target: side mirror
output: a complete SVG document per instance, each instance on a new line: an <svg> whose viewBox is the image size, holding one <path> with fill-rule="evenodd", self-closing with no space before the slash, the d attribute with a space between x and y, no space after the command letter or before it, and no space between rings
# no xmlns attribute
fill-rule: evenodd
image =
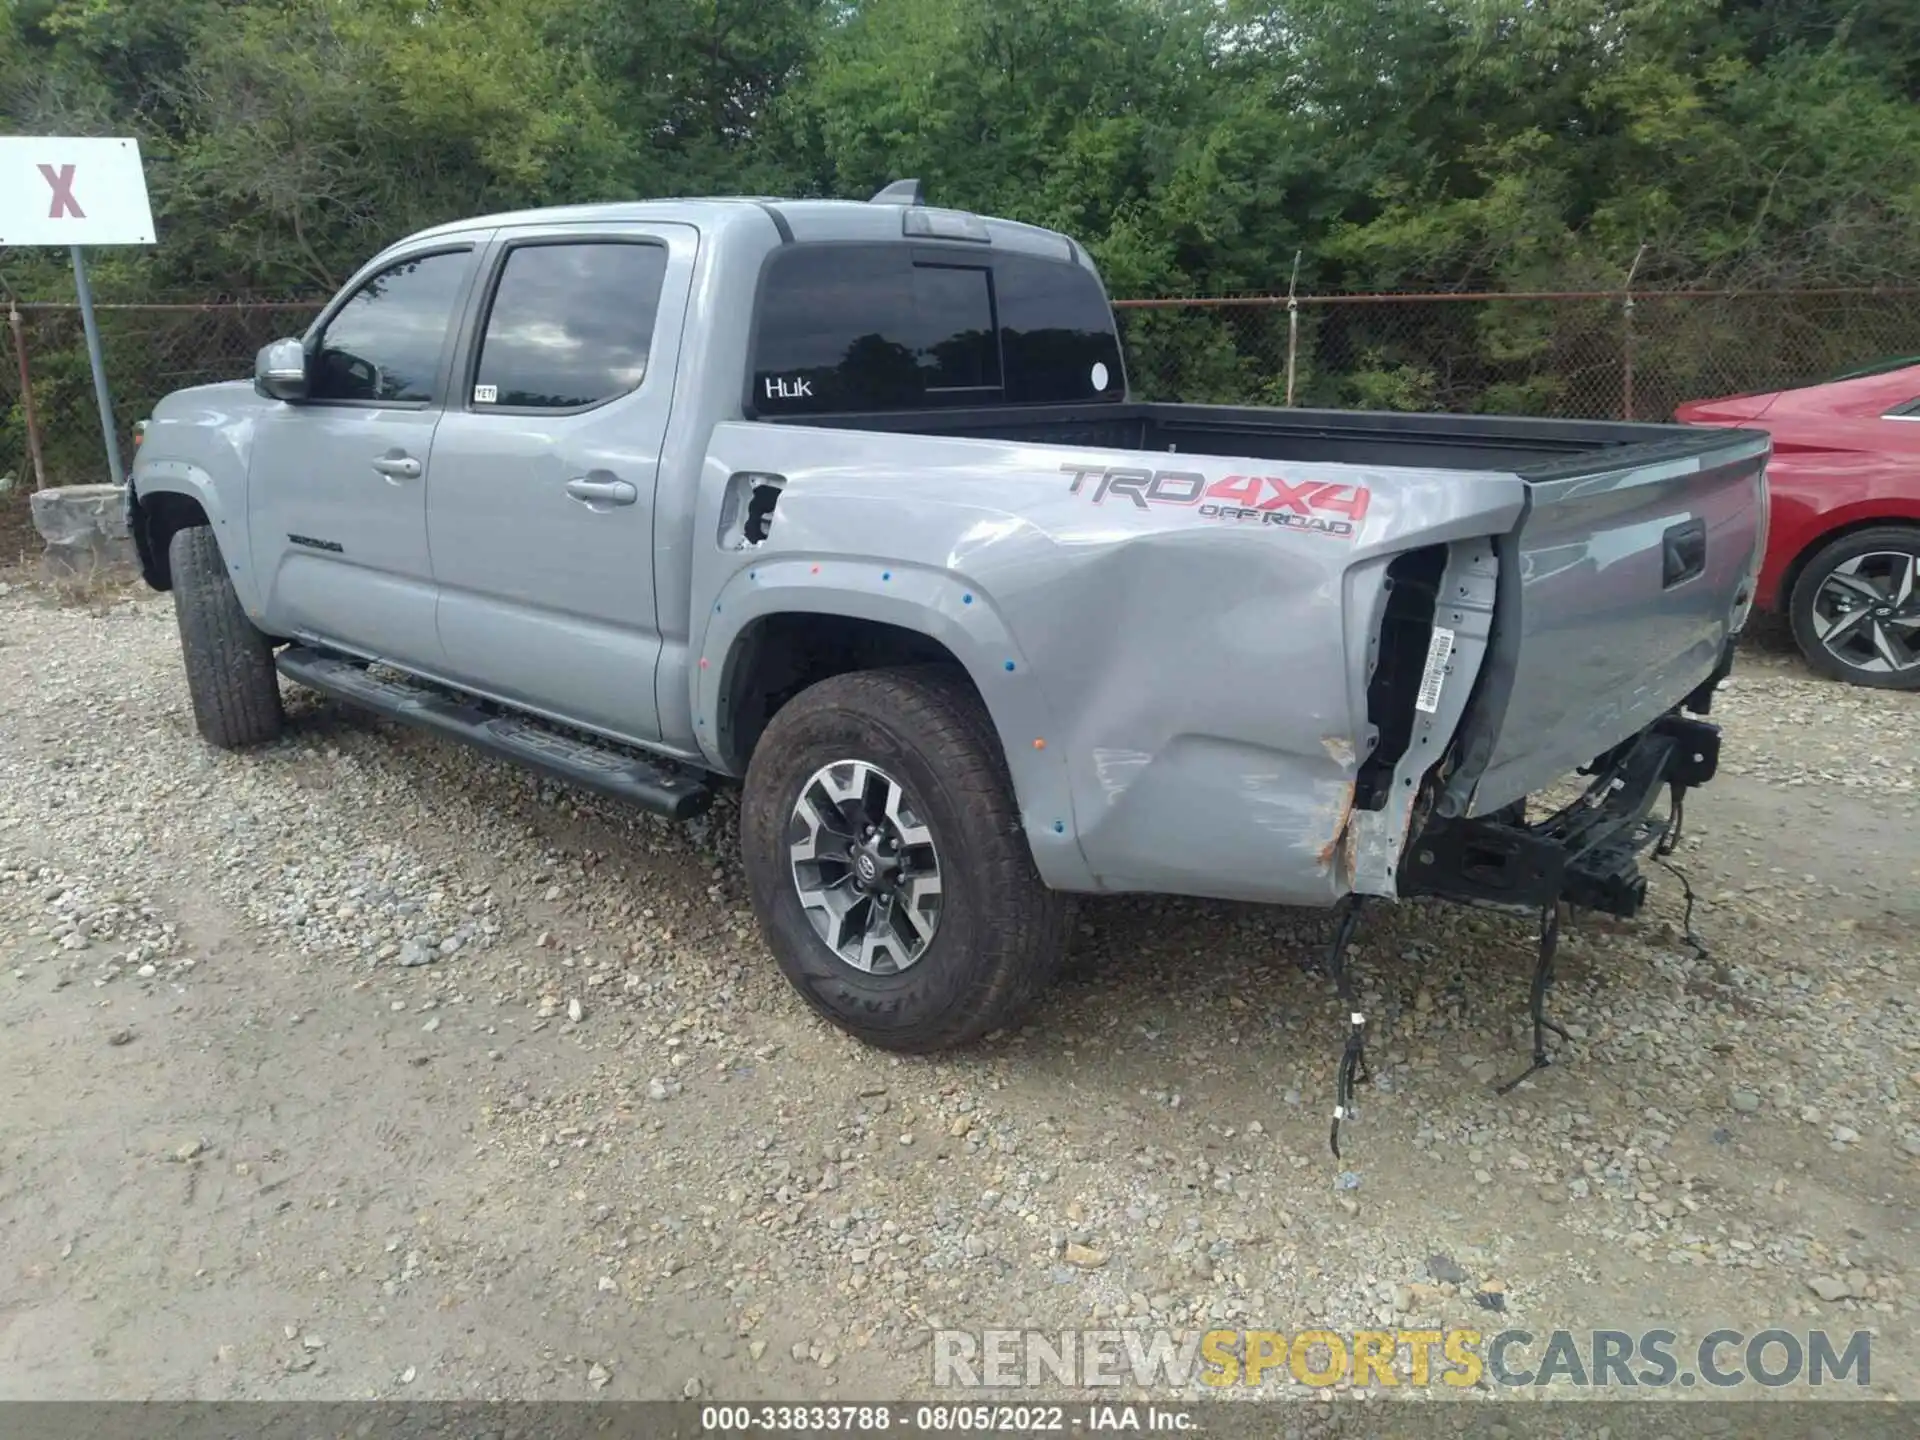
<svg viewBox="0 0 1920 1440"><path fill-rule="evenodd" d="M306 397L308 390L307 355L301 340L288 338L274 341L262 348L256 356L255 387L264 396L284 401L296 401Z"/></svg>

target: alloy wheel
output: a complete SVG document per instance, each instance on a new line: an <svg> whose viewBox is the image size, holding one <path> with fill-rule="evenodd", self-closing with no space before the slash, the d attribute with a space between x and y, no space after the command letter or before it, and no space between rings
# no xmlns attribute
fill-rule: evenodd
<svg viewBox="0 0 1920 1440"><path fill-rule="evenodd" d="M790 815L788 838L793 882L804 911L821 940L845 963L867 974L892 974L904 971L923 957L939 926L942 898L940 860L933 836L912 797L898 780L870 762L848 759L821 766L801 788Z"/></svg>
<svg viewBox="0 0 1920 1440"><path fill-rule="evenodd" d="M1878 674L1905 672L1920 666L1920 564L1920 556L1905 551L1873 551L1843 561L1820 583L1812 608L1813 629L1821 644L1834 659L1851 669Z"/></svg>

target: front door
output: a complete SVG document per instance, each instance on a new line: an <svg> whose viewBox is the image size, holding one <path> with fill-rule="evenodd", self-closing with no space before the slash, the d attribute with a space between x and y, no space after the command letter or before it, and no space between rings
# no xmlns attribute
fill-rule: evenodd
<svg viewBox="0 0 1920 1440"><path fill-rule="evenodd" d="M253 442L248 519L252 553L259 573L266 629L432 672L442 665L434 614L434 583L427 545L426 490L430 457L454 329L475 262L472 244L444 245L407 254L348 288L309 341L308 398L276 406L259 420Z"/></svg>
<svg viewBox="0 0 1920 1440"><path fill-rule="evenodd" d="M567 230L541 226L500 232L479 321L456 366L461 382L434 437L426 517L438 590L438 630L451 682L617 738L648 742L660 733L654 683L661 649L652 558L655 493L697 240L691 227L658 223Z"/></svg>

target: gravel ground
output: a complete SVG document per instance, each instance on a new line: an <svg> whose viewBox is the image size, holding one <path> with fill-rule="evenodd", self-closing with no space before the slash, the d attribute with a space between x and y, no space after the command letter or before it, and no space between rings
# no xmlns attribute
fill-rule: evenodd
<svg viewBox="0 0 1920 1440"><path fill-rule="evenodd" d="M1873 1395L1920 1398L1910 1272L1920 1131L1914 880L1920 875L1920 701L1819 682L1774 641L1748 650L1716 715L1728 728L1723 777L1691 799L1681 852L1705 956L1684 941L1680 882L1657 871L1650 911L1632 924L1587 919L1565 936L1553 1009L1575 1035L1565 1061L1502 1097L1491 1086L1525 1068L1533 938L1521 920L1422 904L1369 911L1357 947L1375 1080L1335 1162L1326 1141L1341 1014L1329 982L1304 970L1330 933L1327 915L1159 899L1088 902L1070 975L1018 1031L958 1056L909 1062L864 1049L814 1020L786 989L751 926L728 806L681 827L585 799L445 744L300 696L284 742L243 758L207 750L191 731L168 602L136 591L76 605L16 582L0 605L0 1397L882 1397L930 1390L930 1331L941 1327L1608 1328L1873 1330Z"/></svg>

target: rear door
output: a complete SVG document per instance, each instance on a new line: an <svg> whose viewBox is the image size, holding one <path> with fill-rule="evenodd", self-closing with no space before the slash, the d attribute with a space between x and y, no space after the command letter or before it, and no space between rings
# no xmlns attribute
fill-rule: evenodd
<svg viewBox="0 0 1920 1440"><path fill-rule="evenodd" d="M427 547L426 494L428 461L450 364L454 331L475 267L476 242L440 242L405 252L349 285L323 315L308 341L308 398L275 406L258 420L252 444L248 523L268 628L418 669L437 670L441 659L434 621L434 581Z"/></svg>
<svg viewBox="0 0 1920 1440"><path fill-rule="evenodd" d="M650 742L660 732L654 685L661 647L652 555L656 485L698 240L693 227L665 223L503 230L489 259L479 314L457 362L460 384L435 437L425 511L438 593L437 625L448 679L473 690L618 738Z"/></svg>

